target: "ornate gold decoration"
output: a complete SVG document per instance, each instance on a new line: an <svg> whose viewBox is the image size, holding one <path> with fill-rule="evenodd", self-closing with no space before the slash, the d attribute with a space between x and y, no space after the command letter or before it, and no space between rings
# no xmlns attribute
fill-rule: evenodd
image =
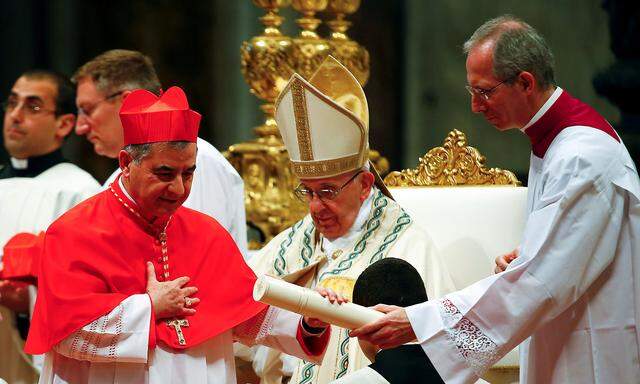
<svg viewBox="0 0 640 384"><path fill-rule="evenodd" d="M282 23L284 18L278 15L279 8L290 6L291 0L253 0L254 4L266 10L266 14L260 18L265 27L262 34L253 38L248 42L243 42L241 49L241 71L250 88L250 92L266 102L261 108L267 117L264 124L256 128L258 136L279 135L273 115L274 113L273 103L293 73L292 58L292 41L290 37L284 36L278 28Z"/></svg>
<svg viewBox="0 0 640 384"><path fill-rule="evenodd" d="M331 54L350 70L358 80L361 85L365 85L369 77L370 69L369 54L366 49L348 37L347 32L352 23L346 20L345 17L356 12L360 6L362 0L329 0L327 11L336 17L326 23L332 31L329 41L331 49Z"/></svg>
<svg viewBox="0 0 640 384"><path fill-rule="evenodd" d="M517 186L521 184L512 172L496 168L487 169L484 164L485 159L476 148L467 146L466 136L460 130L453 130L448 135L442 147L437 147L430 150L420 159L417 169L409 169L398 172L391 172L384 180L386 185L390 187L425 186L487 185L510 185Z"/></svg>
<svg viewBox="0 0 640 384"><path fill-rule="evenodd" d="M279 9L290 6L292 0L253 0L254 4L266 11L266 15L260 18L265 27L262 34L253 38L248 42L243 42L241 49L241 71L253 94L267 102L260 107L267 117L264 124L255 128L258 139L233 145L225 152L225 156L241 175L245 184L245 205L247 222L260 233L261 239L250 241L249 248L256 249L306 214L307 207L293 196L293 190L298 182L292 174L289 164L289 159L279 134L274 117L274 101L293 73L292 54L293 45L290 37L284 36L278 28L284 20L278 14Z"/></svg>
<svg viewBox="0 0 640 384"><path fill-rule="evenodd" d="M293 49L292 53L296 71L306 79L310 77L330 52L330 47L326 40L319 37L315 30L320 24L321 20L315 17L316 13L324 10L328 4L328 0L292 0L292 7L297 11L302 13L303 17L295 20L301 29L300 35L293 39Z"/></svg>
<svg viewBox="0 0 640 384"><path fill-rule="evenodd" d="M267 136L248 142L232 145L225 154L230 162L243 177L245 190L245 197L246 217L249 224L259 231L262 238L249 244L251 249L258 249L276 235L290 226L305 215L308 207L294 196L293 191L299 182L292 173L288 155L280 138L275 136Z"/></svg>
<svg viewBox="0 0 640 384"><path fill-rule="evenodd" d="M390 169L390 165L388 159L380 154L378 150L369 149L369 159L376 169L381 177L384 178L388 174Z"/></svg>
<svg viewBox="0 0 640 384"><path fill-rule="evenodd" d="M293 161L291 162L295 174L300 175L304 175L303 178L307 177L312 178L329 177L332 175L336 175L345 172L344 169L356 169L359 162L363 158L358 154L336 159L327 160L299 162Z"/></svg>
<svg viewBox="0 0 640 384"><path fill-rule="evenodd" d="M300 82L292 82L292 94L295 118L296 129L298 140L301 161L302 160L308 161L313 159L313 153L310 134L306 100L304 88Z"/></svg>
<svg viewBox="0 0 640 384"><path fill-rule="evenodd" d="M186 345L186 341L184 337L184 335L182 331L182 327L186 327L190 326L188 320L184 319L174 319L172 320L167 320L166 323L169 327L173 327L176 333L177 338L180 345Z"/></svg>

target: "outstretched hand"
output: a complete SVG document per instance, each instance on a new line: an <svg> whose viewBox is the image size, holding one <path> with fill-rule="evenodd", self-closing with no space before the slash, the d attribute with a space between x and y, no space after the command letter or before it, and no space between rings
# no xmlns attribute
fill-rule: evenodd
<svg viewBox="0 0 640 384"><path fill-rule="evenodd" d="M371 308L386 314L381 318L354 330L350 332L350 337L357 337L361 340L366 341L383 349L390 349L416 340L416 335L412 328L404 308L390 305L379 304Z"/></svg>
<svg viewBox="0 0 640 384"><path fill-rule="evenodd" d="M190 281L189 277L180 277L174 280L164 282L160 282L156 279L155 268L151 262L147 262L147 284L146 291L150 297L152 302L155 315L157 319L180 317L196 314L195 306L200 302L200 299L188 297L198 292L197 287L184 287Z"/></svg>

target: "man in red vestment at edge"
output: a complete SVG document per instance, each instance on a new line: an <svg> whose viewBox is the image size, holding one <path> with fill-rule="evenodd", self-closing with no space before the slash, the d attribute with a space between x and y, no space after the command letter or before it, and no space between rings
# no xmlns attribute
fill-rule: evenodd
<svg viewBox="0 0 640 384"><path fill-rule="evenodd" d="M325 323L261 304L252 300L252 289L256 278L226 230L210 217L180 205L188 198L196 160L196 139L201 116L190 108L181 88L173 87L159 98L147 91L137 89L126 98L119 112L124 129L125 148L118 154L122 174L105 191L81 203L54 222L46 232L39 276L39 294L25 350L33 354L47 353L40 383L236 383L232 342L260 343L316 363L322 360L330 332ZM331 292L323 291L332 302L344 300Z"/></svg>

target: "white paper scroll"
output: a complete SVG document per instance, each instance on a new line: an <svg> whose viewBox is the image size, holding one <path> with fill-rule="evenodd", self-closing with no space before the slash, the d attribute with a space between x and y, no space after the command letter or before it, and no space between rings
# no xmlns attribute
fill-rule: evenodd
<svg viewBox="0 0 640 384"><path fill-rule="evenodd" d="M279 279L268 276L262 276L255 282L253 293L254 300L310 317L316 318L331 324L348 329L354 329L383 317L383 313L352 303L332 304L316 291L285 282Z"/></svg>

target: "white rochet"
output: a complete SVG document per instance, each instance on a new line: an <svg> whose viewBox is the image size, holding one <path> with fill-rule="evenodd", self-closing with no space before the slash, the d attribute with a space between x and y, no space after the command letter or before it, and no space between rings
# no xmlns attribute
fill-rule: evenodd
<svg viewBox="0 0 640 384"><path fill-rule="evenodd" d="M349 302L341 304L333 304L313 290L295 285L267 275L258 278L254 286L253 295L254 300L306 316L316 318L339 327L350 329L354 329L382 317L384 313Z"/></svg>

